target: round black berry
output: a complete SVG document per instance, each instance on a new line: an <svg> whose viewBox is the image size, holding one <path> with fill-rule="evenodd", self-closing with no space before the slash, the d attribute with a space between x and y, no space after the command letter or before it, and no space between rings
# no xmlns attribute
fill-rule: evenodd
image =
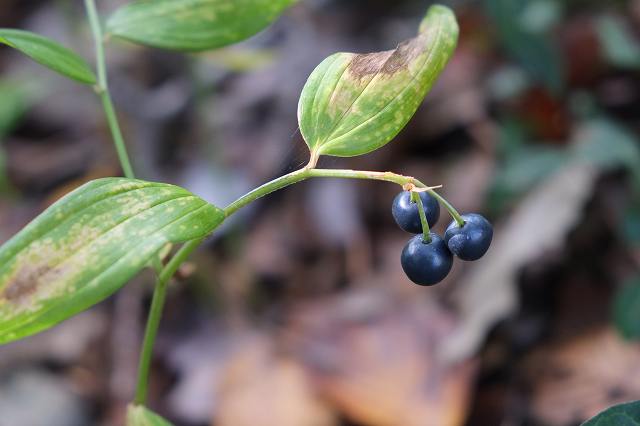
<svg viewBox="0 0 640 426"><path fill-rule="evenodd" d="M416 234L423 232L417 203L411 201L411 191L403 191L396 196L393 202L392 209L392 214L399 227L408 232ZM436 199L426 192L420 192L419 195L423 204L427 221L430 227L434 226L438 220L440 213L440 206Z"/></svg>
<svg viewBox="0 0 640 426"><path fill-rule="evenodd" d="M472 261L481 258L488 250L492 240L493 232L493 227L483 216L475 213L461 215L466 224L461 227L454 219L445 231L444 238L446 243L450 251L462 260Z"/></svg>
<svg viewBox="0 0 640 426"><path fill-rule="evenodd" d="M423 235L417 235L411 238L405 246L401 255L401 263L404 271L410 280L417 284L427 286L436 284L445 278L451 269L453 261L453 257L442 238L438 235L430 232L431 242L427 243L423 242Z"/></svg>

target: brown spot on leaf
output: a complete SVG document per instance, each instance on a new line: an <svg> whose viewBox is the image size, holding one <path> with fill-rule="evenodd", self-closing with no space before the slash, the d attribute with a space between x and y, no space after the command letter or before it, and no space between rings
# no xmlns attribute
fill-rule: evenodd
<svg viewBox="0 0 640 426"><path fill-rule="evenodd" d="M409 64L424 52L424 41L422 35L402 43L394 50L365 54L361 54L355 55L350 64L348 69L352 75L359 79L372 74L392 75L404 69L408 69Z"/></svg>
<svg viewBox="0 0 640 426"><path fill-rule="evenodd" d="M38 277L44 274L47 270L46 266L29 266L27 265L19 270L11 281L5 287L2 292L2 298L12 302L22 299L34 293L38 286Z"/></svg>
<svg viewBox="0 0 640 426"><path fill-rule="evenodd" d="M394 51L385 51L381 52L355 55L349 66L349 72L359 79L367 75L376 74L382 69L387 62Z"/></svg>
<svg viewBox="0 0 640 426"><path fill-rule="evenodd" d="M46 275L50 279L63 273L63 268L52 268L47 265L26 265L20 269L8 283L0 294L0 299L4 299L10 302L22 304L28 301L26 299L35 294L42 282L42 277Z"/></svg>

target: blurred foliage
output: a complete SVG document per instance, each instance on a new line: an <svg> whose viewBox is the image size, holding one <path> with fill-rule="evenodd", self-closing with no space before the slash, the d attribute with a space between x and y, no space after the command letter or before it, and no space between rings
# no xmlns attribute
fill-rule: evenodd
<svg viewBox="0 0 640 426"><path fill-rule="evenodd" d="M640 138L637 131L637 123L629 118L637 116L637 101L634 86L640 66L640 42L629 18L620 16L628 2L623 1L607 3L607 12L582 21L580 28L558 28L575 12L586 6L601 11L603 3L582 1L564 2L549 0L530 0L516 1L486 0L485 5L488 14L495 23L500 42L516 63L500 66L488 82L490 92L497 103L498 133L497 162L492 183L487 193L487 206L494 215L500 215L513 206L533 189L572 163L586 163L603 172L625 170L630 194L614 225L618 235L633 250L640 246ZM625 282L615 296L613 315L615 326L626 339L640 339L640 281L635 277ZM536 91L535 84L542 84L555 97L552 101L538 95L533 102L523 102ZM616 102L628 102L632 112L621 114ZM566 134L550 131L556 121ZM605 88L615 88L621 85L607 97L603 96ZM562 40L568 33L573 37L571 43ZM565 79L571 73L571 81ZM584 63L587 54L591 57Z"/></svg>
<svg viewBox="0 0 640 426"><path fill-rule="evenodd" d="M0 81L0 116L0 193L7 193L10 189L10 185L7 174L7 156L4 147L4 139L18 124L28 110L44 93L43 87L38 83L33 80L26 78L6 78Z"/></svg>
<svg viewBox="0 0 640 426"><path fill-rule="evenodd" d="M640 401L635 401L614 406L597 415L597 416L585 422L582 426L636 426L640 425Z"/></svg>
<svg viewBox="0 0 640 426"><path fill-rule="evenodd" d="M625 68L636 70L640 69L640 46L633 36L631 30L624 22L609 16L603 16L598 21L597 27L599 38L605 54L610 63L615 66L625 69Z"/></svg>
<svg viewBox="0 0 640 426"><path fill-rule="evenodd" d="M510 0L485 0L485 6L488 14L494 22L497 33L501 42L509 54L516 59L531 76L545 84L548 89L555 93L560 92L564 85L563 65L561 57L556 45L550 40L550 31L555 23L560 20L562 13L562 2L547 0L516 1Z"/></svg>
<svg viewBox="0 0 640 426"><path fill-rule="evenodd" d="M614 300L613 316L615 325L622 336L630 340L640 340L640 274L628 280L621 288L618 292Z"/></svg>
<svg viewBox="0 0 640 426"><path fill-rule="evenodd" d="M640 182L640 142L636 135L614 121L604 117L595 117L584 121L577 125L575 141L564 148L558 148L526 143L526 131L517 121L508 121L501 126L500 143L501 165L497 170L492 186L489 191L489 205L492 210L500 211L526 192L570 161L577 161L589 163L603 170L621 167L631 174L636 182Z"/></svg>

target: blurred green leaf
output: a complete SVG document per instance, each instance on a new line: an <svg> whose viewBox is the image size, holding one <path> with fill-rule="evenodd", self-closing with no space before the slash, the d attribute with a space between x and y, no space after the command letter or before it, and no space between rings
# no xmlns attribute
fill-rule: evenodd
<svg viewBox="0 0 640 426"><path fill-rule="evenodd" d="M640 401L634 401L613 406L605 410L589 420L583 423L582 426L640 426Z"/></svg>
<svg viewBox="0 0 640 426"><path fill-rule="evenodd" d="M510 156L498 171L494 179L491 191L494 197L499 196L506 199L501 201L495 200L504 203L513 198L520 195L532 188L537 184L545 179L567 162L567 153L562 150L550 148L531 146L527 146L520 149L517 153Z"/></svg>
<svg viewBox="0 0 640 426"><path fill-rule="evenodd" d="M525 125L516 119L510 118L500 123L499 142L498 148L499 160L491 186L488 192L488 206L494 213L498 213L523 194L544 180L564 164L568 158L567 150L528 143L530 138Z"/></svg>
<svg viewBox="0 0 640 426"><path fill-rule="evenodd" d="M60 74L78 82L91 85L96 83L96 77L88 64L76 53L54 41L31 32L13 29L0 29L0 42L18 50L42 65Z"/></svg>
<svg viewBox="0 0 640 426"><path fill-rule="evenodd" d="M46 91L40 84L32 79L20 78L7 78L0 81L0 116L0 193L4 193L10 190L9 180L7 176L7 158L3 144L3 140L16 126L27 111Z"/></svg>
<svg viewBox="0 0 640 426"><path fill-rule="evenodd" d="M499 149L501 158L489 194L489 205L495 211L500 211L514 199L530 189L568 162L574 161L587 162L602 170L621 167L631 173L635 190L640 192L640 142L634 134L616 122L600 115L579 124L571 146L567 149L558 149L528 144L525 128L517 120L505 120L500 127L500 142ZM633 227L635 217L630 215L625 225Z"/></svg>
<svg viewBox="0 0 640 426"><path fill-rule="evenodd" d="M7 174L7 165L6 154L3 146L0 144L0 194L10 191L10 185L9 180Z"/></svg>
<svg viewBox="0 0 640 426"><path fill-rule="evenodd" d="M527 130L527 126L519 120L514 118L507 118L502 121L499 126L498 155L502 158L508 159L510 156L517 155L526 145L530 137Z"/></svg>
<svg viewBox="0 0 640 426"><path fill-rule="evenodd" d="M122 6L107 20L107 31L113 35L133 42L160 48L185 51L201 51L226 46L247 39L265 28L296 0L139 0Z"/></svg>
<svg viewBox="0 0 640 426"><path fill-rule="evenodd" d="M640 144L636 135L612 120L604 118L597 118L585 122L579 127L572 153L573 158L581 161L585 161L604 169L615 167L625 167L633 176L635 181L640 185Z"/></svg>
<svg viewBox="0 0 640 426"><path fill-rule="evenodd" d="M640 245L640 194L636 193L635 198L625 213L620 233L625 240L629 243L636 246Z"/></svg>
<svg viewBox="0 0 640 426"><path fill-rule="evenodd" d="M6 80L8 81L0 81L0 92L2 95L0 98L0 140L10 132L26 111L28 106L27 99L26 101L24 87L16 82Z"/></svg>
<svg viewBox="0 0 640 426"><path fill-rule="evenodd" d="M180 243L207 235L224 220L224 212L177 186L120 178L107 178L89 182L54 204L0 248L0 343L5 343L42 331L84 310L112 294L146 266L152 257L168 243Z"/></svg>
<svg viewBox="0 0 640 426"><path fill-rule="evenodd" d="M487 87L493 99L499 102L502 102L517 98L523 94L531 85L530 76L519 67L513 66L505 66L494 71L487 79Z"/></svg>
<svg viewBox="0 0 640 426"><path fill-rule="evenodd" d="M222 49L207 53L201 57L217 66L231 71L240 72L252 71L269 65L275 62L277 56L274 51L266 49Z"/></svg>
<svg viewBox="0 0 640 426"><path fill-rule="evenodd" d="M14 82L6 81L0 81L0 92L3 96L0 96L0 193L6 193L9 189L9 181L7 175L7 161L5 149L2 143L4 138L12 129L26 111L27 107L27 103L24 96L24 91L22 86Z"/></svg>
<svg viewBox="0 0 640 426"><path fill-rule="evenodd" d="M631 340L640 340L640 276L635 276L623 285L614 298L613 316L615 325L620 334L626 339Z"/></svg>
<svg viewBox="0 0 640 426"><path fill-rule="evenodd" d="M364 154L381 147L395 137L411 118L453 54L458 39L458 26L453 12L445 7L436 5L429 9L416 37L402 43L394 50L367 54L337 53L327 58L313 71L302 92L299 103L298 115L301 132L310 150L316 154L346 157Z"/></svg>
<svg viewBox="0 0 640 426"><path fill-rule="evenodd" d="M597 30L600 42L606 56L610 63L617 67L636 70L640 68L640 47L632 32L624 22L609 16L603 16L598 19L597 24Z"/></svg>
<svg viewBox="0 0 640 426"><path fill-rule="evenodd" d="M564 74L563 65L559 51L549 39L547 34L532 31L531 25L527 24L526 12L534 0L515 1L511 0L485 0L485 5L488 15L492 18L501 41L508 53L519 62L524 69L533 77L545 84L550 91L557 93L564 88Z"/></svg>
<svg viewBox="0 0 640 426"><path fill-rule="evenodd" d="M541 33L547 31L560 22L563 14L563 4L556 0L532 0L527 2L520 16L520 26L526 31L534 33Z"/></svg>
<svg viewBox="0 0 640 426"><path fill-rule="evenodd" d="M143 406L130 404L128 408L126 424L128 426L171 426L171 423L161 417Z"/></svg>
<svg viewBox="0 0 640 426"><path fill-rule="evenodd" d="M571 154L573 159L590 163L602 169L623 168L631 175L632 195L631 205L625 213L619 227L619 233L629 244L638 244L640 240L640 141L636 134L614 121L606 118L601 117L587 121L580 125Z"/></svg>

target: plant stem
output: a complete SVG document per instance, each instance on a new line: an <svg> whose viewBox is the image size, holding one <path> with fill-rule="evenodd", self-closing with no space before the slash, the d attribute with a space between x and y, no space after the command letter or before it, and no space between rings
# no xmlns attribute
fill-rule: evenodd
<svg viewBox="0 0 640 426"><path fill-rule="evenodd" d="M306 167L273 180L257 188L241 197L226 207L224 210L227 217L231 215L243 207L260 198L273 192L298 182L311 178L319 177L336 178L361 179L385 181L398 184L402 186L410 184L420 188L431 189L413 177L405 176L390 172L363 171L344 169L318 169Z"/></svg>
<svg viewBox="0 0 640 426"><path fill-rule="evenodd" d="M117 117L110 94L108 86L104 48L104 42L102 28L99 19L94 0L85 0L85 6L95 42L96 60L96 65L98 77L98 83L95 90L101 99L103 107L112 136L122 170L124 174L127 178L134 178L135 176L131 165Z"/></svg>
<svg viewBox="0 0 640 426"><path fill-rule="evenodd" d="M144 405L147 397L149 374L153 349L159 326L166 297L167 286L171 278L176 272L180 266L187 258L202 242L205 238L201 238L185 243L181 248L162 270L157 279L155 287L151 306L148 317L139 365L136 393L134 403L140 405Z"/></svg>
<svg viewBox="0 0 640 426"><path fill-rule="evenodd" d="M465 223L461 216L453 206L443 197L435 191L433 187L428 187L420 181L412 177L389 172L362 171L346 169L318 169L308 166L306 167L275 179L255 189L239 198L224 209L226 217L230 216L238 210L256 200L273 192L301 181L316 177L342 178L376 180L391 182L402 186L411 185L423 189L438 200L448 211L457 223L462 227Z"/></svg>
<svg viewBox="0 0 640 426"><path fill-rule="evenodd" d="M457 210L442 196L432 189L428 189L427 192L435 198L445 207L452 217L457 223L459 227L464 226L465 222Z"/></svg>
<svg viewBox="0 0 640 426"><path fill-rule="evenodd" d="M423 242L427 244L431 243L431 239L429 225L426 216L423 203L419 193L411 191L411 200L417 204L420 218L423 232Z"/></svg>

